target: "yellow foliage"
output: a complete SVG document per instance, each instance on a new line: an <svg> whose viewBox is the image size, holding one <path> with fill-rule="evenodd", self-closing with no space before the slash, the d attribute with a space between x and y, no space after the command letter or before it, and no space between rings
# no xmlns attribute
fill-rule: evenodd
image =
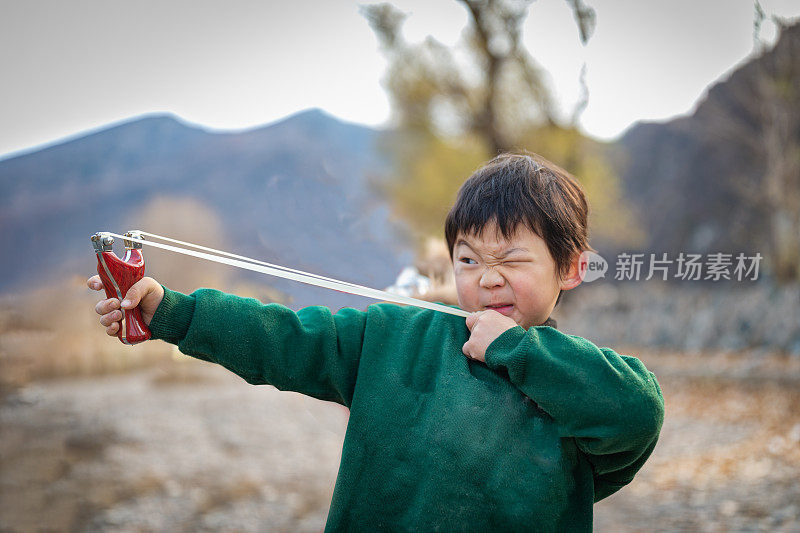
<svg viewBox="0 0 800 533"><path fill-rule="evenodd" d="M471 174L492 157L484 143L475 138L455 137L445 138L427 133L416 138L415 150L409 150L396 160L394 173L385 190L393 206L395 214L411 227L417 248L421 251L427 237L442 238L445 218L456 197L457 190ZM605 146L584 136L576 130L551 125L528 130L515 144L515 151L536 153L557 164L572 174L584 189L590 206L589 223L590 241L597 238L610 246L635 247L644 241L645 235L636 219L635 213L625 201L619 179L607 155Z"/></svg>
<svg viewBox="0 0 800 533"><path fill-rule="evenodd" d="M426 143L422 144L413 157L404 158L397 162L395 173L386 188L396 215L407 222L413 231L416 244L421 248L428 236L442 237L445 218L456 197L456 193L464 181L468 177L487 160L488 154L483 144L476 139L470 138L444 139L431 135Z"/></svg>

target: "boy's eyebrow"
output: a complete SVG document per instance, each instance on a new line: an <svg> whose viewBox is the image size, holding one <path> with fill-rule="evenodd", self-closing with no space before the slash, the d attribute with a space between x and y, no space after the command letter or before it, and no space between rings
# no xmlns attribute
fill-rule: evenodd
<svg viewBox="0 0 800 533"><path fill-rule="evenodd" d="M529 250L523 247L515 247L500 253L496 257L504 257L514 252L528 252ZM476 253L478 253L463 239L459 239L456 244L456 246L463 245L467 246L471 250Z"/></svg>

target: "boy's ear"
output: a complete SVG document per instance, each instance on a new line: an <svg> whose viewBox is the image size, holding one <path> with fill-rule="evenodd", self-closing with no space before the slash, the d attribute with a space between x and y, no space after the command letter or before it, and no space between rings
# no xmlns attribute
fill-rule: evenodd
<svg viewBox="0 0 800 533"><path fill-rule="evenodd" d="M578 286L583 280L587 270L588 263L586 257L582 254L577 254L573 259L570 265L567 275L561 280L560 285L561 290L569 290Z"/></svg>

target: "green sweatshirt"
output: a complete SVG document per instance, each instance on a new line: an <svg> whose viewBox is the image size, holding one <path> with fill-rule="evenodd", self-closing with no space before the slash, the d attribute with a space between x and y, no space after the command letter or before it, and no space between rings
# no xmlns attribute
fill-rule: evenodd
<svg viewBox="0 0 800 533"><path fill-rule="evenodd" d="M546 326L509 328L487 347L486 364L465 357L460 349L470 336L464 318L419 308L385 303L373 304L364 311L344 307L335 313L319 305L295 312L280 304L270 304L202 288L187 296L167 289L150 325L153 336L178 345L182 353L222 365L252 384L266 384L344 405L351 410L341 460L325 531L592 531L592 505L629 483L655 448L665 412L662 393L654 375L638 360Z"/></svg>

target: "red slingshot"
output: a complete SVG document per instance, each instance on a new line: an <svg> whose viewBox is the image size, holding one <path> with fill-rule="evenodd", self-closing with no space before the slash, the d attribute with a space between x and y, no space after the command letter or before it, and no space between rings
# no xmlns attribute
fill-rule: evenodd
<svg viewBox="0 0 800 533"><path fill-rule="evenodd" d="M104 231L92 235L91 240L97 256L97 271L103 283L107 298L118 298L121 302L130 287L144 276L145 265L140 243L124 240L126 250L125 257L121 259L112 251L113 237ZM144 323L139 306L132 309L122 309L123 316L117 336L122 343L130 345L139 343L151 338L151 332ZM124 235L141 239L141 235L135 232L129 232Z"/></svg>

